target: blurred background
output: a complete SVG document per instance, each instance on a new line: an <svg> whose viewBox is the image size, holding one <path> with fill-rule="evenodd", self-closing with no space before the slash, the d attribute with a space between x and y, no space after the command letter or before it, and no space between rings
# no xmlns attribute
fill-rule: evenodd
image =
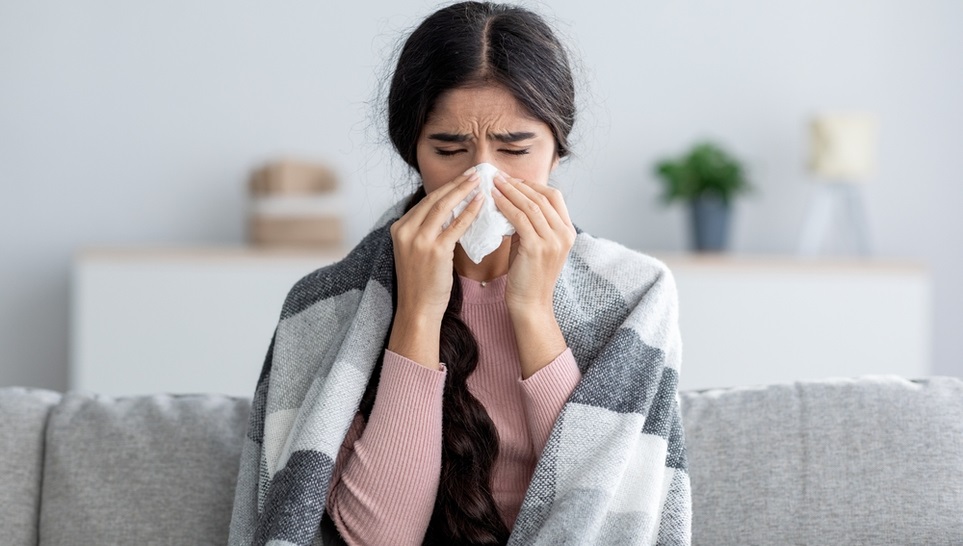
<svg viewBox="0 0 963 546"><path fill-rule="evenodd" d="M823 263L858 288L876 287L844 305L873 306L870 312L831 326L839 347L828 347L800 327L793 307L777 306L763 319L789 340L780 345L787 361L804 346L818 355L848 350L864 363L859 373L896 370L904 357L896 349L909 329L918 374L963 375L963 180L957 159L963 138L963 3L953 0L660 1L602 2L559 0L549 4L523 3L548 17L576 54L581 106L571 159L554 174L577 225L591 233L678 263L684 339L692 356L713 355L715 345L695 333L696 304L713 309L715 320L745 334L738 342L747 348L767 337L731 314L743 299L725 300L729 288L713 279L761 279L737 289L752 295L763 285L778 293L797 290L767 283L766 270L794 274L800 293L829 294L832 279L818 275ZM189 378L201 372L183 356L130 341L139 327L159 335L161 348L189 344L196 355L211 338L197 314L249 298L263 282L243 269L254 262L265 268L273 255L248 254L253 171L284 156L315 162L336 175L340 241L348 249L360 240L383 209L409 191L413 180L385 143L377 101L399 39L439 4L415 0L352 3L231 1L136 3L113 1L0 1L0 376L0 384L62 389L103 385L78 380L108 354L97 343L126 355L97 373L138 375L158 366L188 378L181 390L217 388ZM872 171L857 187L872 253L862 256L837 227L828 231L818 257L800 257L800 239L822 187L809 166L814 116L835 111L867 112L877 124ZM663 204L655 164L705 139L715 140L738 158L756 190L735 201L726 251L707 261L692 258L686 206ZM228 339L234 335L245 361L211 363L221 377L238 369L239 384L252 389L289 283L316 267L312 251L273 254L288 269L257 315L263 320L250 334L217 317L205 321ZM160 275L168 261L136 262L159 247L176 263L220 264L207 284L225 290L199 310L174 305L156 325L157 306L188 295L195 303L214 289ZM912 276L908 300L898 300L873 268ZM94 268L97 259L144 266L139 274ZM127 294L150 295L132 312L97 298L134 299ZM738 357L699 364L727 371L741 366ZM909 317L876 330L871 321L891 314ZM832 295L815 315L833 319ZM686 332L686 305L692 305L692 336ZM780 367L784 357L777 355L760 366Z"/></svg>

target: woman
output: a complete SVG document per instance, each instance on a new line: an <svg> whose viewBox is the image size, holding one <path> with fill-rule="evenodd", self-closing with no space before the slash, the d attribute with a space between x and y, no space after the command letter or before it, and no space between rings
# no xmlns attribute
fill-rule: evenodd
<svg viewBox="0 0 963 546"><path fill-rule="evenodd" d="M656 260L575 230L560 192L548 186L549 174L568 153L567 139L575 119L574 88L566 54L549 27L535 14L513 6L468 2L445 7L428 17L407 39L396 66L388 98L388 130L397 152L420 175L421 187L404 203L387 212L378 225L343 261L299 280L288 295L256 389L249 432L242 456L230 543L317 543L379 544L688 543L690 503L683 438L676 393L681 346L678 335L674 285L667 269ZM468 199L480 182L474 167L483 162L499 168L490 198L516 231L476 264L458 242L480 211L484 194ZM469 205L453 220L453 209L467 199Z"/></svg>

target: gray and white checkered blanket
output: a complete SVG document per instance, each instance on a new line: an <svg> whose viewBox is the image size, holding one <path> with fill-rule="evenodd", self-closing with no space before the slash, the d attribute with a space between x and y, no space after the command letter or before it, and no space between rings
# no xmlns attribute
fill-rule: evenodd
<svg viewBox="0 0 963 546"><path fill-rule="evenodd" d="M689 544L691 521L690 489L677 388L681 354L676 288L670 271L656 259L580 231L555 288L555 315L583 375L557 420L538 463L510 538L511 545L556 544ZM335 459L381 351L392 321L393 249L388 227L401 214L403 201L392 207L343 261L308 274L289 290L255 390L249 426L242 451L229 540L231 545L304 545L341 543L338 537L322 530L327 494Z"/></svg>

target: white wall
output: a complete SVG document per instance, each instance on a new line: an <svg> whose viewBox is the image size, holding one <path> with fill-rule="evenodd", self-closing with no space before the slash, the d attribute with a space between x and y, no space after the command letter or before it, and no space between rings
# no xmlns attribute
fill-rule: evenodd
<svg viewBox="0 0 963 546"><path fill-rule="evenodd" d="M326 160L338 169L352 210L348 223L350 243L357 242L381 208L398 196L406 174L382 144L370 102L396 39L436 4L423 1L340 3L336 10L323 2L132 2L43 0L30 2L0 1L0 325L0 385L27 385L63 389L67 382L69 264L74 250L84 245L234 243L244 240L245 180L251 166L282 153ZM732 247L739 253L787 253L794 248L810 189L804 170L806 117L822 109L855 108L877 111L882 123L879 173L865 192L877 254L918 260L931 267L935 284L934 373L963 375L963 214L963 178L956 164L963 133L963 4L955 0L801 0L790 3L760 0L596 2L561 0L537 8L553 17L578 52L589 89L575 143L578 156L557 173L576 222L589 231L643 250L681 250L686 246L682 210L659 208L650 165L661 155L679 152L700 135L715 136L746 161L760 192L739 205Z"/></svg>

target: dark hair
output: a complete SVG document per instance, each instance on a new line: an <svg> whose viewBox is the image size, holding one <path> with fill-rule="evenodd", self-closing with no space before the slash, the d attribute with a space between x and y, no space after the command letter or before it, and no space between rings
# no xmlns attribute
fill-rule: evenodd
<svg viewBox="0 0 963 546"><path fill-rule="evenodd" d="M575 87L567 53L545 21L535 13L516 6L483 2L463 2L446 7L432 14L415 29L404 44L391 82L388 97L388 132L393 145L406 163L418 171L416 152L418 138L439 96L448 90L476 85L497 84L507 89L528 113L549 125L556 143L556 152L560 158L569 154L568 139L575 121Z"/></svg>
<svg viewBox="0 0 963 546"><path fill-rule="evenodd" d="M450 89L480 85L500 85L507 89L530 115L548 124L554 137L559 158L569 154L568 140L575 118L575 88L566 52L547 24L537 15L519 7L494 3L463 2L446 7L430 15L412 32L402 48L390 86L388 98L388 132L393 144L405 162L417 171L417 140L440 95ZM440 360L448 367L443 403L442 466L435 506L425 537L425 544L505 544L510 532L501 518L491 491L492 470L498 454L498 432L482 404L469 392L466 382L478 363L478 343L459 315L462 302L460 282L453 270L454 281L451 296L441 326ZM380 359L362 400L361 409L367 419L373 406L381 364ZM407 202L406 212L426 195L423 186Z"/></svg>

